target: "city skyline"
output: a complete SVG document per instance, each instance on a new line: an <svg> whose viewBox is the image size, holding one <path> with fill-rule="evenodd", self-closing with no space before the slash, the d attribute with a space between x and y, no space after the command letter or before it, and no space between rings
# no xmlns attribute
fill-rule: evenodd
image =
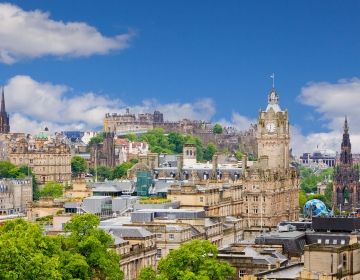
<svg viewBox="0 0 360 280"><path fill-rule="evenodd" d="M339 150L344 116L348 115L353 152L360 152L360 126L357 111L360 89L358 48L360 40L356 34L360 21L356 16L360 6L356 1L350 1L345 4L334 1L321 1L307 5L301 2L287 7L283 1L268 3L264 1L246 2L229 1L225 5L218 2L208 3L200 2L196 3L185 2L169 5L165 2L149 3L124 1L94 2L86 7L84 0L76 2L15 1L7 4L0 4L0 15L6 23L0 29L0 78L5 87L7 106L13 131L33 132L46 123L52 130L93 129L100 128L105 113L121 112L128 107L135 112L161 110L166 119L173 120L186 117L233 125L243 130L256 121L258 109L266 107L267 95L272 85L271 74L275 72L275 86L280 96L280 106L288 109L292 126L293 148L300 153L318 146Z"/></svg>

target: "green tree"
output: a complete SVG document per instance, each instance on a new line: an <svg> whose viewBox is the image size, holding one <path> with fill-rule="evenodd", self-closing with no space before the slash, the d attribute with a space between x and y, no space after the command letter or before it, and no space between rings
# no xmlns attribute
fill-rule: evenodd
<svg viewBox="0 0 360 280"><path fill-rule="evenodd" d="M182 153L183 149L183 145L185 144L185 137L181 134L176 132L172 132L166 137L168 137L168 141L172 151L177 154Z"/></svg>
<svg viewBox="0 0 360 280"><path fill-rule="evenodd" d="M100 221L98 217L92 214L85 214L83 215L75 215L69 222L65 224L65 231L68 232L68 237L64 240L65 247L67 251L74 252L84 257L90 268L91 279L106 279L113 280L122 279L123 275L119 267L119 257L114 250L109 249L113 244L113 239L108 233L98 228Z"/></svg>
<svg viewBox="0 0 360 280"><path fill-rule="evenodd" d="M126 177L127 173L127 172L130 168L134 166L135 163L128 161L130 162L125 162L117 166L113 169L112 176L113 179L122 178Z"/></svg>
<svg viewBox="0 0 360 280"><path fill-rule="evenodd" d="M86 280L95 279L103 280L107 279L112 280L122 280L122 274L119 267L119 257L111 248L113 241L110 235L104 231L98 228L99 220L95 215L90 214L86 214L81 216L76 216L69 222L65 226L67 235L61 236L47 236L43 234L43 230L39 225L19 219L6 222L0 229L0 280L11 279L47 280L48 279L77 280L82 279Z"/></svg>
<svg viewBox="0 0 360 280"><path fill-rule="evenodd" d="M242 160L243 154L240 150L236 150L238 151L235 151L234 155L237 160Z"/></svg>
<svg viewBox="0 0 360 280"><path fill-rule="evenodd" d="M215 124L213 128L213 133L216 134L222 134L223 130L222 126L219 124Z"/></svg>
<svg viewBox="0 0 360 280"><path fill-rule="evenodd" d="M87 168L87 164L84 158L79 156L73 156L71 162L71 167L72 175L75 177L80 175L81 174L86 172Z"/></svg>
<svg viewBox="0 0 360 280"><path fill-rule="evenodd" d="M215 144L211 143L210 143L208 144L207 144L204 150L204 154L203 156L204 160L209 161L211 161L213 156L216 152L217 150Z"/></svg>
<svg viewBox="0 0 360 280"><path fill-rule="evenodd" d="M137 137L136 134L132 133L128 133L130 134L125 135L125 138L132 142L136 141Z"/></svg>
<svg viewBox="0 0 360 280"><path fill-rule="evenodd" d="M329 182L326 187L325 190L324 195L326 202L328 205L332 205L332 201L333 189L333 183L331 182Z"/></svg>
<svg viewBox="0 0 360 280"><path fill-rule="evenodd" d="M139 275L138 280L156 280L156 273L152 267L146 267L142 269Z"/></svg>
<svg viewBox="0 0 360 280"><path fill-rule="evenodd" d="M150 151L156 153L169 153L169 154L173 152L170 148L169 142L167 137L165 136L164 131L164 130L160 128L156 128L154 129L148 131L148 132L141 135L140 140L147 142L149 145Z"/></svg>
<svg viewBox="0 0 360 280"><path fill-rule="evenodd" d="M102 132L103 133L99 133L95 135L95 136L91 138L87 146L88 148L99 144L103 142L104 140L104 133Z"/></svg>
<svg viewBox="0 0 360 280"><path fill-rule="evenodd" d="M216 246L212 244L207 240L194 240L180 246L180 248L172 251L164 258L161 259L158 266L158 274L156 275L156 279L167 280L184 280L188 279L201 280L209 279L216 280L224 280L235 276L235 270L229 263L217 260L217 256L218 252ZM146 275L150 280L154 279L154 272L151 272L151 268L145 268L140 275L144 280Z"/></svg>
<svg viewBox="0 0 360 280"><path fill-rule="evenodd" d="M307 198L307 197L304 191L302 190L300 190L299 193L299 205L301 213L303 210L303 208L308 199Z"/></svg>
<svg viewBox="0 0 360 280"><path fill-rule="evenodd" d="M110 180L114 177L113 176L112 169L108 167L104 166L98 166L97 169L97 176L99 181L105 181L105 179ZM95 170L92 170L91 174L95 175Z"/></svg>
<svg viewBox="0 0 360 280"><path fill-rule="evenodd" d="M40 197L48 197L57 198L62 196L63 194L63 190L64 188L62 184L56 182L50 181L52 182L47 182L40 191Z"/></svg>
<svg viewBox="0 0 360 280"><path fill-rule="evenodd" d="M60 263L58 258L58 254L60 251L60 247L56 241L56 239L45 236L39 226L25 221L22 219L6 222L3 227L0 228L0 279L26 279L33 280L38 279L42 280L51 279L62 279L60 270L59 269Z"/></svg>

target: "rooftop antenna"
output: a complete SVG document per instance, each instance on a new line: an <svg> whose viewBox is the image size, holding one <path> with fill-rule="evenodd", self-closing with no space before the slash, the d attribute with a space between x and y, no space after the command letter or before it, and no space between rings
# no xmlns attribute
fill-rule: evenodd
<svg viewBox="0 0 360 280"><path fill-rule="evenodd" d="M275 88L275 75L273 72L272 75L269 77L272 78L272 88Z"/></svg>

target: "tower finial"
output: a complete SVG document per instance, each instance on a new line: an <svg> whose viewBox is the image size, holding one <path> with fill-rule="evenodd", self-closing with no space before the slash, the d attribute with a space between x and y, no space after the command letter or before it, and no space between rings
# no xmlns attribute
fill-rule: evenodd
<svg viewBox="0 0 360 280"><path fill-rule="evenodd" d="M274 90L275 86L275 73L271 73L273 74L269 77L272 78L272 87Z"/></svg>

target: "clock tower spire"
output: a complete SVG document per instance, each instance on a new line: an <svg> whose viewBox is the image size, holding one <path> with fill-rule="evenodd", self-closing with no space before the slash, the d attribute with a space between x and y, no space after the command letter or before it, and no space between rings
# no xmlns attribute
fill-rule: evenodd
<svg viewBox="0 0 360 280"><path fill-rule="evenodd" d="M257 127L257 131L258 157L260 158L266 156L268 160L268 169L276 168L280 168L284 169L289 167L289 143L290 139L289 132L289 127L288 114L287 110L283 111L280 106L279 101L279 96L275 88L272 88L268 95L268 103L265 111L260 111L259 114Z"/></svg>

